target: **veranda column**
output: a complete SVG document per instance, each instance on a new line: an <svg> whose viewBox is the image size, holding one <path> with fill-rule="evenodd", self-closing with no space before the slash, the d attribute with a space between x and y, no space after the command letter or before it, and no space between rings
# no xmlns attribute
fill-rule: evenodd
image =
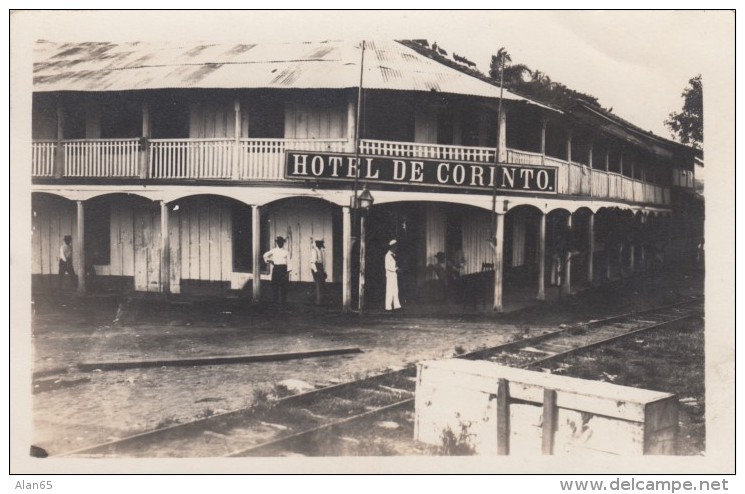
<svg viewBox="0 0 745 494"><path fill-rule="evenodd" d="M496 242L494 260L494 293L493 310L497 312L503 312L502 280L503 278L503 252L504 230L504 213L497 213L495 220L495 236Z"/></svg>
<svg viewBox="0 0 745 494"><path fill-rule="evenodd" d="M64 149L63 145L64 133L64 109L59 103L56 110L57 127L56 130L56 145L55 150L54 173L55 178L61 178L64 173Z"/></svg>
<svg viewBox="0 0 745 494"><path fill-rule="evenodd" d="M346 138L347 140L345 148L346 152L352 153L354 150L356 135L356 95L350 95L347 105L347 121Z"/></svg>
<svg viewBox="0 0 745 494"><path fill-rule="evenodd" d="M588 145L588 161L587 165L589 170L589 193L590 197L594 197L594 190L593 167L593 144L591 141Z"/></svg>
<svg viewBox="0 0 745 494"><path fill-rule="evenodd" d="M647 227L648 215L644 214L641 218L642 225L641 232L640 259L640 265L644 270L646 266L645 260L646 261L646 247L648 231Z"/></svg>
<svg viewBox="0 0 745 494"><path fill-rule="evenodd" d="M151 137L149 104L146 102L142 102L142 131L143 145L141 145L139 159L139 178L148 178L149 160L149 148L150 144L147 140Z"/></svg>
<svg viewBox="0 0 745 494"><path fill-rule="evenodd" d="M593 284L594 258L595 241L594 236L594 217L595 213L591 212L588 221L588 229L587 233L588 237L588 248L587 271L587 279L588 283Z"/></svg>
<svg viewBox="0 0 745 494"><path fill-rule="evenodd" d="M253 273L252 286L252 301L257 304L261 299L260 288L261 284L260 251L260 207L257 205L252 205L252 231L252 269Z"/></svg>
<svg viewBox="0 0 745 494"><path fill-rule="evenodd" d="M343 232L343 270L342 277L343 293L342 295L343 311L348 313L351 309L351 304L352 286L351 279L352 257L352 239L350 207L342 206Z"/></svg>
<svg viewBox="0 0 745 494"><path fill-rule="evenodd" d="M498 138L499 140L499 162L504 163L507 159L506 132L507 132L507 112L505 108L502 108L502 111L499 116L500 122L500 129Z"/></svg>
<svg viewBox="0 0 745 494"><path fill-rule="evenodd" d="M170 293L170 253L169 230L169 212L167 203L164 201L160 201L161 236L160 270L161 280L161 291L164 293Z"/></svg>
<svg viewBox="0 0 745 494"><path fill-rule="evenodd" d="M538 287L537 300L544 301L545 299L545 248L546 226L546 213L541 212L538 225L537 245L538 261Z"/></svg>
<svg viewBox="0 0 745 494"><path fill-rule="evenodd" d="M83 201L79 200L77 202L77 228L76 241L74 251L74 255L76 258L76 264L78 283L77 289L78 293L85 293L86 289L86 275L85 244L85 222L84 205Z"/></svg>
<svg viewBox="0 0 745 494"><path fill-rule="evenodd" d="M241 119L241 106L239 98L234 98L234 139L232 152L231 175L234 181L240 179L240 155Z"/></svg>
<svg viewBox="0 0 745 494"><path fill-rule="evenodd" d="M572 255L571 251L572 219L572 214L570 213L567 218L567 222L566 225L567 229L567 233L571 237L567 239L567 251L566 255L565 276L565 281L562 288L563 292L568 295L572 293L571 288L571 259Z"/></svg>
<svg viewBox="0 0 745 494"><path fill-rule="evenodd" d="M636 217L634 217L633 222L633 227L630 235L631 239L629 243L629 251L630 249L629 258L629 270L632 274L635 270L635 263L636 237L635 233L637 221Z"/></svg>
<svg viewBox="0 0 745 494"><path fill-rule="evenodd" d="M544 117L541 120L541 130L540 141L541 163L545 165L546 149L546 132L547 128L548 118Z"/></svg>

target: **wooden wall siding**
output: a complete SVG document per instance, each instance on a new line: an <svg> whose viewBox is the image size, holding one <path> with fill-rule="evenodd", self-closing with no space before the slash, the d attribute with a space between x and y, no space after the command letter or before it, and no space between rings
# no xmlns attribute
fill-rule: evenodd
<svg viewBox="0 0 745 494"><path fill-rule="evenodd" d="M511 265L514 267L524 266L525 262L526 236L526 229L527 217L522 214L515 214L512 219L513 230L512 233L512 254Z"/></svg>
<svg viewBox="0 0 745 494"><path fill-rule="evenodd" d="M56 139L57 126L56 113L56 109L52 107L45 107L42 105L34 105L32 116L32 138L35 140L52 140Z"/></svg>
<svg viewBox="0 0 745 494"><path fill-rule="evenodd" d="M86 109L85 128L85 135L86 139L101 139L101 106L98 104L89 104Z"/></svg>
<svg viewBox="0 0 745 494"><path fill-rule="evenodd" d="M32 215L32 274L58 274L58 267L59 251L65 235L73 235L73 249L78 248L76 236L77 224L76 207L74 203L60 203L48 201L41 202L33 206ZM80 271L79 265L73 264L76 272Z"/></svg>
<svg viewBox="0 0 745 494"><path fill-rule="evenodd" d="M428 204L425 209L426 213L426 255L425 266L436 263L435 255L439 252L446 252L446 217L442 206L438 204ZM434 272L427 270L426 279L435 279Z"/></svg>
<svg viewBox="0 0 745 494"><path fill-rule="evenodd" d="M135 290L140 291L159 292L161 288L160 271L161 244L160 225L160 213L158 205L148 204L147 205L137 206L134 210L134 280Z"/></svg>
<svg viewBox="0 0 745 494"><path fill-rule="evenodd" d="M301 204L297 203L291 206L278 208L268 213L270 248L274 246L274 239L278 236L286 237L287 241L285 248L289 250L291 257L290 266L292 270L289 277L291 281L313 282L310 264L310 253L313 242L317 239L324 239L326 248L325 259L328 276L328 281L340 281L335 278L334 261L334 243L332 239L332 205L313 202L306 202ZM267 250L267 246L262 246L262 255Z"/></svg>
<svg viewBox="0 0 745 494"><path fill-rule="evenodd" d="M422 143L432 143L436 144L438 142L437 129L437 110L430 106L417 106L415 110L415 142Z"/></svg>
<svg viewBox="0 0 745 494"><path fill-rule="evenodd" d="M202 103L192 105L190 112L190 132L189 134L191 138L233 138L235 130L235 118L233 102L221 104L212 104ZM248 137L248 121L249 119L248 108L241 107L241 137Z"/></svg>
<svg viewBox="0 0 745 494"><path fill-rule="evenodd" d="M109 265L103 266L97 265L95 267L97 275L128 276L134 276L134 210L132 206L124 202L113 202L110 209L110 261Z"/></svg>
<svg viewBox="0 0 745 494"><path fill-rule="evenodd" d="M169 223L172 265L171 282L180 273L179 280L184 279L212 281L230 281L232 273L232 225L231 210L228 204L205 198L199 198L183 203L177 212L172 211ZM173 269L177 259L181 260L179 266Z"/></svg>
<svg viewBox="0 0 745 494"><path fill-rule="evenodd" d="M285 138L298 139L314 139L345 138L347 129L347 105L341 104L330 106L317 104L299 103L288 103L285 108Z"/></svg>
<svg viewBox="0 0 745 494"><path fill-rule="evenodd" d="M494 250L489 242L491 217L491 213L484 211L473 211L475 212L463 216L462 234L463 238L463 252L465 259L465 265L464 274L476 273L481 271L482 267L482 263L494 263Z"/></svg>

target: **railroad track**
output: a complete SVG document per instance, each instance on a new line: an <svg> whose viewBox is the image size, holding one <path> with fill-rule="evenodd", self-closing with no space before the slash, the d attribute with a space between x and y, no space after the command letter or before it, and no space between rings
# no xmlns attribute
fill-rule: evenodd
<svg viewBox="0 0 745 494"><path fill-rule="evenodd" d="M399 413L413 405L416 382L416 367L412 365L403 369L282 398L273 402L147 432L58 455L66 457L214 457L283 456L313 451L309 444L319 437L350 441L355 441L343 435L334 436L333 432L348 430L353 424L368 423L387 413ZM555 364L559 359L612 341L702 315L702 300L694 299L681 303L565 327L555 331L460 355L459 358L486 360L521 368L538 368Z"/></svg>

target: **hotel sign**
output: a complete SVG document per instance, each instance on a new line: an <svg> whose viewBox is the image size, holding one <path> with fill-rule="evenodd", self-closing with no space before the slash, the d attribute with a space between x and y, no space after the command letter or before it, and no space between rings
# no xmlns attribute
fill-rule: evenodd
<svg viewBox="0 0 745 494"><path fill-rule="evenodd" d="M394 184L433 187L449 187L490 191L496 186L497 190L528 193L557 194L557 168L549 166L526 166L518 165L436 160L416 158L370 156L359 156L359 164L353 155L348 154L286 151L285 178L307 180L319 182L328 181L353 182L356 173L359 180L374 183Z"/></svg>

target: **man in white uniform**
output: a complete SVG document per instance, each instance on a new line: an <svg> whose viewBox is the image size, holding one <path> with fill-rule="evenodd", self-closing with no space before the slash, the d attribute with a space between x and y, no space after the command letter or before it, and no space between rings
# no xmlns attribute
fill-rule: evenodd
<svg viewBox="0 0 745 494"><path fill-rule="evenodd" d="M397 246L398 244L395 239L389 242L389 249L385 256L386 285L385 306L385 311L397 310L401 308L398 291L398 267L396 257Z"/></svg>

